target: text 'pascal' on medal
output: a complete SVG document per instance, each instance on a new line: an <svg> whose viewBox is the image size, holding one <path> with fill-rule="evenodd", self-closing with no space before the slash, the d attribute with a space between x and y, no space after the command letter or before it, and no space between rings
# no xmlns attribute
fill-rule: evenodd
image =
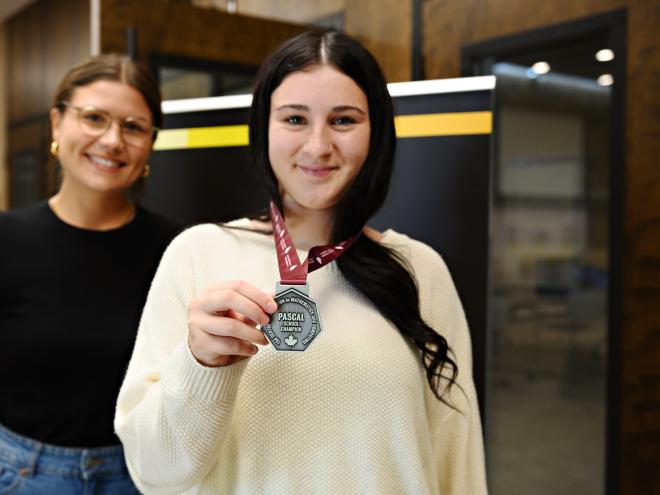
<svg viewBox="0 0 660 495"><path fill-rule="evenodd" d="M304 322L305 321L305 317L304 313L296 312L282 312L278 313L278 320L281 321L300 321Z"/></svg>

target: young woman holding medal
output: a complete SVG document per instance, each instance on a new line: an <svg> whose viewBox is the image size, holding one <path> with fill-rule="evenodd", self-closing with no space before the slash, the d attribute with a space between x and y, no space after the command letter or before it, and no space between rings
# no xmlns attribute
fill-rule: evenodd
<svg viewBox="0 0 660 495"><path fill-rule="evenodd" d="M123 57L104 54L69 70L58 86L50 114L52 129L51 152L61 164L61 184L55 196L34 206L0 213L0 368L3 378L0 382L0 492L15 495L40 494L138 494L126 468L122 447L113 430L114 405L128 362L149 286L165 247L179 230L176 225L134 204L131 193L147 174L147 161L161 116L159 87L148 71Z"/></svg>
<svg viewBox="0 0 660 495"><path fill-rule="evenodd" d="M306 33L286 42L264 62L257 77L250 120L250 146L257 170L273 201L265 218L193 227L174 240L163 257L146 304L131 362L118 399L115 427L125 447L130 472L144 493L249 494L486 494L481 427L471 372L470 338L460 302L443 261L431 248L391 230L380 234L364 225L383 203L392 171L395 143L392 105L381 70L371 55L353 39L338 33Z"/></svg>

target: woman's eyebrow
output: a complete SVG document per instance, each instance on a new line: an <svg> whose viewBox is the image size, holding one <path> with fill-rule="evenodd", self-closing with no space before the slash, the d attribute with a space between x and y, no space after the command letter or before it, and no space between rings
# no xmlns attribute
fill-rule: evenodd
<svg viewBox="0 0 660 495"><path fill-rule="evenodd" d="M309 111L309 107L305 105L299 104L286 104L276 108L276 111L289 110L305 111Z"/></svg>
<svg viewBox="0 0 660 495"><path fill-rule="evenodd" d="M115 117L120 119L124 119L124 120L129 118L142 120L148 123L150 119L147 117L139 115L135 115L117 116L111 112L102 107L97 106L92 104L86 104L82 105L71 106L75 108L88 109L94 111L99 111L107 114L112 117Z"/></svg>
<svg viewBox="0 0 660 495"><path fill-rule="evenodd" d="M280 106L275 109L277 111L281 111L292 110L309 112L310 110L307 105L299 104L286 104ZM363 115L367 113L360 108L352 105L341 105L332 108L332 112L338 112L355 111Z"/></svg>
<svg viewBox="0 0 660 495"><path fill-rule="evenodd" d="M333 112L337 112L356 111L362 115L366 115L366 113L360 108L355 106L349 105L341 105L343 106L338 106L333 108Z"/></svg>

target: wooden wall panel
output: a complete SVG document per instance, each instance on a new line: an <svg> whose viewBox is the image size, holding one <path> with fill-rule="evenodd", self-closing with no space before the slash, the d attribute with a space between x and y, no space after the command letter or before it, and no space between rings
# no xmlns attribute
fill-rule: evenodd
<svg viewBox="0 0 660 495"><path fill-rule="evenodd" d="M313 2L305 0L241 0L237 6L238 14L288 22L302 25L309 24L338 13L343 14L344 31L360 40L374 55L381 65L388 81L409 81L412 73L412 0L361 0L357 2L342 0L321 0ZM226 10L227 0L194 0L194 5Z"/></svg>
<svg viewBox="0 0 660 495"><path fill-rule="evenodd" d="M527 0L428 0L423 3L423 49L425 64L425 74L428 79L455 77L460 76L460 50L463 45L568 21L578 18L614 10L625 6L626 0L558 0L550 2L531 2Z"/></svg>
<svg viewBox="0 0 660 495"><path fill-rule="evenodd" d="M362 42L372 53L382 67L388 82L410 81L412 77L412 44L413 0L362 0L358 2L346 2L344 31Z"/></svg>
<svg viewBox="0 0 660 495"><path fill-rule="evenodd" d="M7 22L7 63L9 68L6 91L8 102L8 162L12 154L28 149L35 150L40 159L39 166L43 173L43 181L40 185L41 193L46 195L52 192L47 186L47 149L49 141L48 113L56 87L62 77L70 68L86 59L89 55L90 46L89 19L89 0L41 0L29 6Z"/></svg>
<svg viewBox="0 0 660 495"><path fill-rule="evenodd" d="M629 4L629 22L627 83L626 204L627 211L625 233L626 258L624 306L622 381L622 456L623 463L622 482L625 494L660 492L660 486L660 55L660 39L657 34L660 23L660 1L631 0ZM644 486L641 480L648 480L649 484Z"/></svg>
<svg viewBox="0 0 660 495"><path fill-rule="evenodd" d="M86 58L89 54L89 0L41 0L28 7L8 22L8 59L10 70L8 87L10 107L10 125L48 110L53 92L59 80L70 67Z"/></svg>
<svg viewBox="0 0 660 495"><path fill-rule="evenodd" d="M302 26L225 13L214 9L198 8L182 2L163 2L159 0L101 0L101 52L126 52L126 27L136 27L137 37L138 58L146 62L151 53L156 53L190 57L255 66L259 65L267 55L286 39L305 30Z"/></svg>
<svg viewBox="0 0 660 495"><path fill-rule="evenodd" d="M620 403L621 411L619 466L620 494L656 493L660 484L660 79L660 39L657 34L660 23L660 2L656 0L558 0L551 2L530 2L526 0L427 0L424 4L424 43L425 73L428 78L460 77L460 58L463 45L568 21L625 7L628 17L626 103L625 186L626 190L625 223L623 323L620 330L621 352Z"/></svg>
<svg viewBox="0 0 660 495"><path fill-rule="evenodd" d="M133 25L137 30L138 59L146 62L151 52L254 65L260 64L265 56L286 39L307 29L304 25L226 13L216 9L195 7L179 2L162 2L158 0L101 0L101 52L126 52L126 28ZM388 81L403 81L411 79L412 0L362 0L358 2L346 2L344 13L345 31L363 42L373 53L383 67Z"/></svg>

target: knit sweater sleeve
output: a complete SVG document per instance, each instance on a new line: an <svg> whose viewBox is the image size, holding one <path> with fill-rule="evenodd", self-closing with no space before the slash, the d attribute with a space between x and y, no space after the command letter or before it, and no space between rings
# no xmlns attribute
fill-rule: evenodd
<svg viewBox="0 0 660 495"><path fill-rule="evenodd" d="M478 404L472 374L471 339L464 312L450 274L442 258L428 246L413 241L410 260L417 280L420 297L420 309L424 320L447 340L451 355L458 367L457 381L449 391L445 390L443 397L457 409L452 409L438 400L427 385L426 390L426 408L431 430L434 456L431 462L438 478L439 493L453 495L471 494L478 495L487 494L483 440Z"/></svg>
<svg viewBox="0 0 660 495"><path fill-rule="evenodd" d="M194 262L191 248L199 231L212 226L189 229L174 240L165 253L153 281L142 316L132 357L118 399L115 420L115 429L124 446L128 468L139 489L145 494L180 494L201 481L212 467L217 452L226 436L240 379L247 360L223 368L210 368L200 365L193 357L187 345L188 304L196 295Z"/></svg>

